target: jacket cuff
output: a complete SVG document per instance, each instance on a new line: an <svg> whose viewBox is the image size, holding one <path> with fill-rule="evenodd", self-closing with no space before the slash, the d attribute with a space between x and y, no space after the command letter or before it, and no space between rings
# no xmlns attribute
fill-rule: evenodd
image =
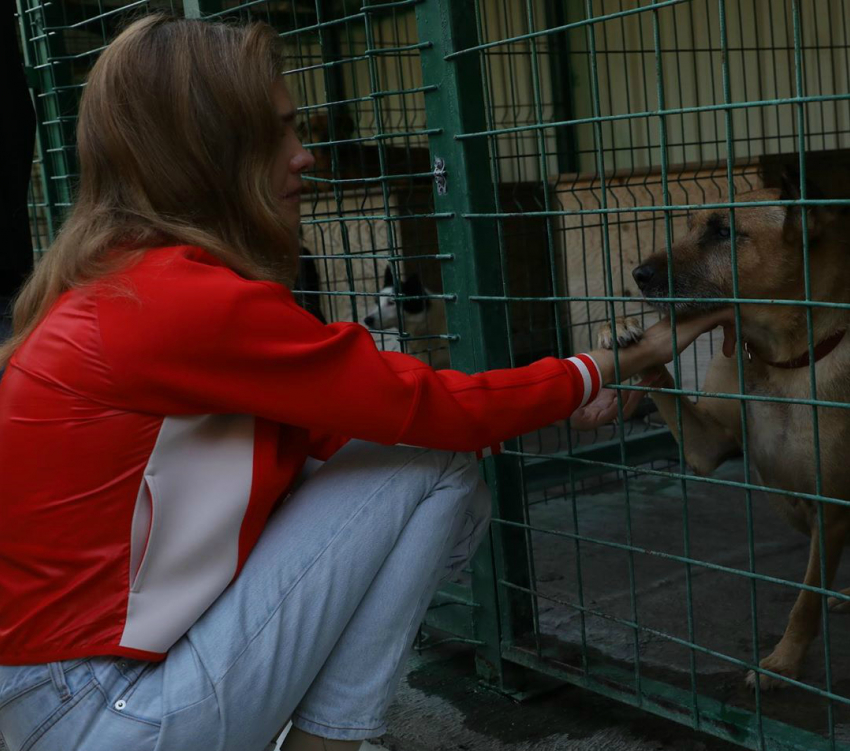
<svg viewBox="0 0 850 751"><path fill-rule="evenodd" d="M587 354L580 354L566 359L566 362L571 363L578 371L581 377L584 388L582 398L577 408L583 407L595 398L601 389L602 383L602 375L599 366L593 357Z"/></svg>

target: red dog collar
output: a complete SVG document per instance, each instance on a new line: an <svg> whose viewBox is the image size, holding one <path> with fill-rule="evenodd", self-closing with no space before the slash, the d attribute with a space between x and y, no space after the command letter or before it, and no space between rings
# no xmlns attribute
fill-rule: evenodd
<svg viewBox="0 0 850 751"><path fill-rule="evenodd" d="M842 340L847 330L842 330L819 342L814 349L814 362L816 363L834 350ZM779 362L763 361L768 365L772 367L787 369L794 369L808 366L810 362L809 353L807 350L801 355L790 360ZM752 354L750 350L748 342L744 341L744 348L750 360L752 360Z"/></svg>

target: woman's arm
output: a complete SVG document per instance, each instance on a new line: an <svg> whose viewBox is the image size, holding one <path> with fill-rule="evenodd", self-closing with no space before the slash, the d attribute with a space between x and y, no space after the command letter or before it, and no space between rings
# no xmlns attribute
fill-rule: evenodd
<svg viewBox="0 0 850 751"><path fill-rule="evenodd" d="M549 357L525 367L468 374L451 370L436 371L415 358L401 353L379 351L365 327L351 323L321 324L297 305L290 291L277 284L244 280L225 267L201 261L178 248L160 251L126 272L133 295L117 293L107 285L96 291L103 363L96 368L103 378L90 391L91 397L121 409L171 416L207 414L247 414L306 429L315 438L315 454L324 456L335 447L322 436L340 435L387 444L400 443L457 451L479 451L566 417L595 396L602 382L593 360L581 355L563 360Z"/></svg>
<svg viewBox="0 0 850 751"><path fill-rule="evenodd" d="M113 384L107 396L117 407L163 415L198 414L249 414L306 429L317 435L336 434L387 444L402 443L458 451L477 451L567 417L597 394L602 382L593 360L581 355L563 360L549 357L522 368L494 370L471 375L451 370L435 371L417 359L400 353L378 351L367 329L347 322L324 326L298 306L290 292L277 284L244 280L231 270L176 253L176 257L141 264L131 271L133 296L103 291L98 301L105 378ZM635 369L654 361L643 344L628 359ZM610 353L598 353L605 368L601 375L611 377ZM92 395L104 401L103 392ZM657 339L649 330L647 340Z"/></svg>

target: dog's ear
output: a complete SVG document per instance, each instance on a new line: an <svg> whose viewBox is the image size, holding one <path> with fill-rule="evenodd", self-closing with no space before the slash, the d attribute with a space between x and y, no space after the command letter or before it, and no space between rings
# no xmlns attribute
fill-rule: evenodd
<svg viewBox="0 0 850 751"><path fill-rule="evenodd" d="M418 273L413 273L405 279L402 285L402 294L407 297L423 298L425 294L425 288ZM429 300L423 299L413 299L404 301L404 310L409 313L421 313L428 305Z"/></svg>
<svg viewBox="0 0 850 751"><path fill-rule="evenodd" d="M347 140L351 138L355 130L355 123L353 118L347 113L340 113L335 116L335 135L337 140Z"/></svg>
<svg viewBox="0 0 850 751"><path fill-rule="evenodd" d="M394 287L394 277L390 265L388 264L385 269L383 283L383 288L390 288Z"/></svg>
<svg viewBox="0 0 850 751"><path fill-rule="evenodd" d="M807 230L810 241L818 238L824 227L833 217L832 213L826 206L807 206L806 211L806 222ZM801 183L799 170L787 168L782 172L781 181L780 200L799 200L801 196ZM787 241L797 243L801 241L802 233L802 211L800 206L791 205L786 207L786 215L784 233ZM822 200L826 197L816 184L807 178L805 182L806 200Z"/></svg>
<svg viewBox="0 0 850 751"><path fill-rule="evenodd" d="M302 128L303 132L299 134L303 140L309 140L313 142L326 142L328 139L328 116L324 113L315 113L309 118L307 130Z"/></svg>
<svg viewBox="0 0 850 751"><path fill-rule="evenodd" d="M787 167L783 171L781 177L781 193L780 198L783 200L796 200L800 198L801 194L800 188L801 184L799 169ZM805 183L807 200L823 200L825 196L818 186L807 177Z"/></svg>
<svg viewBox="0 0 850 751"><path fill-rule="evenodd" d="M424 288L419 274L414 272L404 280L402 287L403 294L407 296L419 296L424 295Z"/></svg>

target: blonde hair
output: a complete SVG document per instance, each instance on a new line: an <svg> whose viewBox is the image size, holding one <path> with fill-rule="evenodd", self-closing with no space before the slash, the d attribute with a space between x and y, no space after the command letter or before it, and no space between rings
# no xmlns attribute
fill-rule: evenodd
<svg viewBox="0 0 850 751"><path fill-rule="evenodd" d="M64 291L96 280L142 254L145 249L175 244L202 246L246 278L292 283L298 252L296 229L285 222L272 191L271 174L282 126L272 100L272 86L283 70L279 40L272 27L259 23L241 27L154 14L135 21L114 39L91 69L81 101L77 129L80 180L75 203L53 244L21 291L13 309L14 336L0 349L0 365L4 364Z"/></svg>

